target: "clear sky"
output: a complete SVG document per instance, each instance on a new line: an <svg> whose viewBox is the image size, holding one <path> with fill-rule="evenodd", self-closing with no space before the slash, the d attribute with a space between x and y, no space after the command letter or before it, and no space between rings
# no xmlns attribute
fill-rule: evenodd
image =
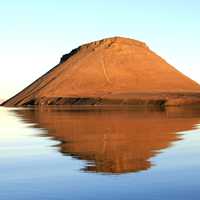
<svg viewBox="0 0 200 200"><path fill-rule="evenodd" d="M168 1L159 0L71 0L0 0L0 98L6 99L22 89L48 70L58 63L61 56L80 45L87 42L113 36L122 36L129 37L146 42L150 48L161 56L178 69L195 80L200 83L200 0L166 0Z"/></svg>

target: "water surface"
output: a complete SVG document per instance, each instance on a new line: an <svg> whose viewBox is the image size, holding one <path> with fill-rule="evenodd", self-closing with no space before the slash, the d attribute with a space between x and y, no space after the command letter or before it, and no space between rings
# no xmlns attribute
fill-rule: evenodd
<svg viewBox="0 0 200 200"><path fill-rule="evenodd" d="M102 199L170 199L200 199L200 131L200 110L187 108L153 109L92 109L87 107L74 109L64 108L26 109L16 109L0 108L0 200L16 199L22 200L45 199L51 200L74 199L85 199L89 200Z"/></svg>

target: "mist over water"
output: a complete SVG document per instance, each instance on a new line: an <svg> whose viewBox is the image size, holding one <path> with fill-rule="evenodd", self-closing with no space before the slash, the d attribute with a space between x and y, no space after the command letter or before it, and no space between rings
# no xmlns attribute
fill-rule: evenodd
<svg viewBox="0 0 200 200"><path fill-rule="evenodd" d="M103 108L77 107L73 109L68 107L55 107L40 109L16 109L0 108L0 158L1 162L0 169L0 199L4 200L17 199L23 200L42 199L153 199L199 199L200 175L199 171L200 163L199 157L200 153L200 109L171 108L165 109L159 109L155 108L147 109L126 108L120 109L112 107Z"/></svg>

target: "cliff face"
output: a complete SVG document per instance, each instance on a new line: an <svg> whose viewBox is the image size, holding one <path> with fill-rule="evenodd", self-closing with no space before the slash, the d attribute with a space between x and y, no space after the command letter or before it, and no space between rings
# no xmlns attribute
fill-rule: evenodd
<svg viewBox="0 0 200 200"><path fill-rule="evenodd" d="M186 104L193 102L200 103L200 86L196 83L178 71L149 49L146 44L135 40L119 37L114 37L86 44L81 46L62 57L59 64L22 91L15 96L4 103L5 106L19 106L45 104L49 105L78 104L153 104Z"/></svg>

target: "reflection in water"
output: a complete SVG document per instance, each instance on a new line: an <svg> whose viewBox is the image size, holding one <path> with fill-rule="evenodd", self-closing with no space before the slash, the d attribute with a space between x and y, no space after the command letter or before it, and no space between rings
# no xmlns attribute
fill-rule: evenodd
<svg viewBox="0 0 200 200"><path fill-rule="evenodd" d="M48 129L48 136L51 136L57 140L61 141L60 146L59 144L60 150L64 155L69 155L79 159L88 161L83 171L107 173L119 173L136 172L149 169L152 164L150 159L164 149L170 146L172 142L176 141L180 138L177 132L184 131L192 129L194 125L198 123L198 119L199 113L194 110L185 111L180 109L173 109L165 111L155 110L151 111L131 110L116 111L108 110L104 111L92 110L66 110L62 109L58 110L54 109L46 109L42 110L20 110L14 111L26 121L37 124L37 126Z"/></svg>

